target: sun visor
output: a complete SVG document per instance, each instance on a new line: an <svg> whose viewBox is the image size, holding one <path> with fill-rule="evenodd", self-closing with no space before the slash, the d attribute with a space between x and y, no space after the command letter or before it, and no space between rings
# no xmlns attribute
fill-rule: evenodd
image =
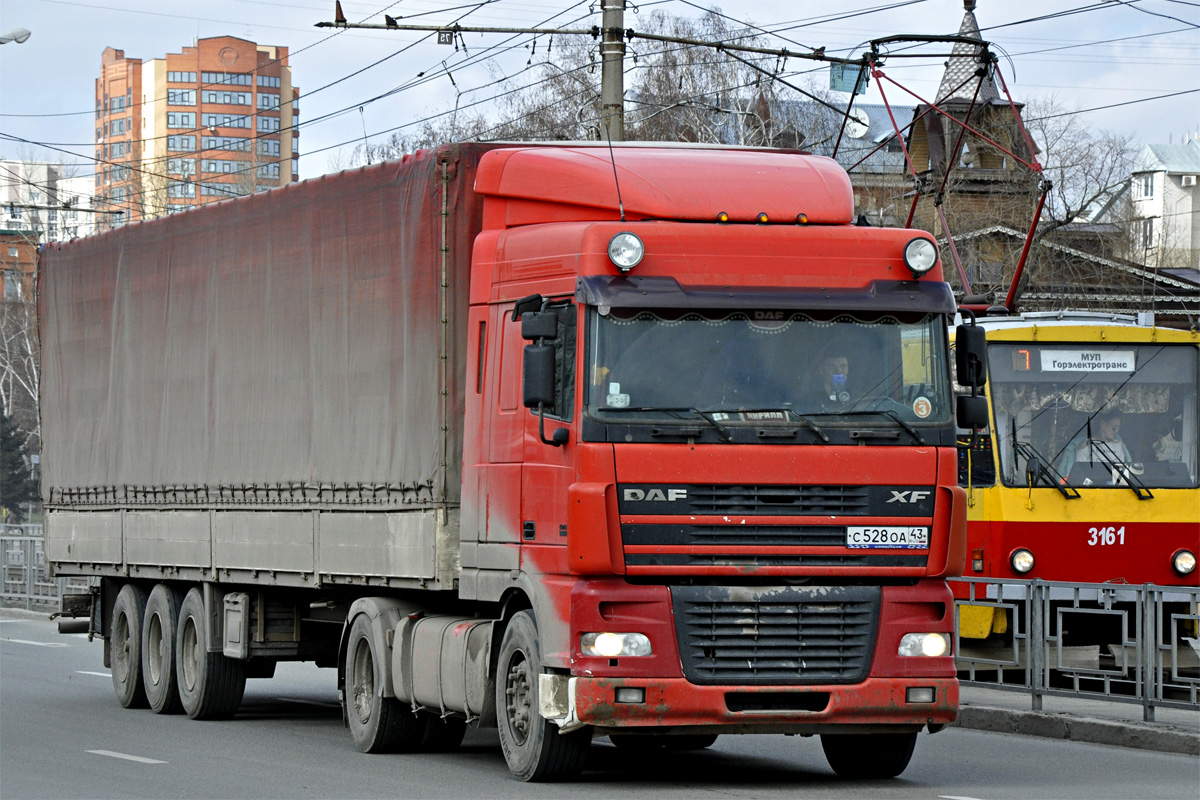
<svg viewBox="0 0 1200 800"><path fill-rule="evenodd" d="M943 282L899 281L873 281L861 288L816 290L788 288L687 286L668 276L584 276L577 279L576 300L583 304L616 308L714 308L793 309L835 311L909 312L955 314L956 305L949 285Z"/></svg>

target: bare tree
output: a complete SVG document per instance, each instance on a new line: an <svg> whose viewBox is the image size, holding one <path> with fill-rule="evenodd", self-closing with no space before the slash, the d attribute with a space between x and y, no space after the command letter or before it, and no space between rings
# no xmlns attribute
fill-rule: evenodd
<svg viewBox="0 0 1200 800"><path fill-rule="evenodd" d="M39 368L39 349L37 335L37 318L36 281L28 281L19 292L6 293L0 301L0 411L13 418L22 435L22 444L26 452L40 452L40 422L38 407L40 373ZM29 244L36 246L36 239Z"/></svg>
<svg viewBox="0 0 1200 800"><path fill-rule="evenodd" d="M814 131L827 129L828 114L815 116L810 103L795 103L796 92L772 79L786 66L773 57L735 57L712 48L637 40L631 47L626 73L626 140L685 141L747 145L793 147L813 141ZM546 61L508 79L494 73L492 114L480 110L484 104L467 92L457 96L455 106L430 119L413 132L398 133L382 144L358 147L351 159L356 163L391 158L414 149L456 140L601 140L600 67L595 41L583 36L556 41ZM757 30L737 26L715 11L697 19L681 18L655 12L644 18L639 28L645 32L706 41L766 45Z"/></svg>

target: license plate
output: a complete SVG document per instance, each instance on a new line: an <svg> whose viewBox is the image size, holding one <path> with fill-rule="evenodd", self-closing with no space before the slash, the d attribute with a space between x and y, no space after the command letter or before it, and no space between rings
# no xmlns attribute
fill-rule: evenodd
<svg viewBox="0 0 1200 800"><path fill-rule="evenodd" d="M929 528L918 526L847 526L847 547L858 549L929 549Z"/></svg>

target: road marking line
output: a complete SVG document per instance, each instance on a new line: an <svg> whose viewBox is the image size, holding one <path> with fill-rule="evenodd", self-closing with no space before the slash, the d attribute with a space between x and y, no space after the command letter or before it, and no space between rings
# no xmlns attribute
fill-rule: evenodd
<svg viewBox="0 0 1200 800"><path fill-rule="evenodd" d="M334 703L293 698L281 697L276 697L275 699L279 701L311 705L334 708L341 708L341 703Z"/></svg>
<svg viewBox="0 0 1200 800"><path fill-rule="evenodd" d="M77 671L77 674L80 674L96 676L107 678L111 678L112 677L111 673L106 673L91 671Z"/></svg>
<svg viewBox="0 0 1200 800"><path fill-rule="evenodd" d="M68 647L69 645L57 642L41 642L8 638L4 638L3 641L11 642L15 643L46 647Z"/></svg>
<svg viewBox="0 0 1200 800"><path fill-rule="evenodd" d="M979 800L979 798L970 797L966 796L938 796L940 800Z"/></svg>
<svg viewBox="0 0 1200 800"><path fill-rule="evenodd" d="M164 764L169 762L153 759L106 750L89 750L85 752L94 754L148 764Z"/></svg>

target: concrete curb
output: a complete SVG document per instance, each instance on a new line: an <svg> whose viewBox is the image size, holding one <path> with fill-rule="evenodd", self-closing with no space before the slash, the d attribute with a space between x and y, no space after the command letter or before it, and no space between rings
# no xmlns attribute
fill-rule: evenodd
<svg viewBox="0 0 1200 800"><path fill-rule="evenodd" d="M1200 755L1200 732L1155 723L1121 722L1082 717L1060 712L1017 711L1009 709L963 704L955 725L962 728L1110 745L1196 756Z"/></svg>

